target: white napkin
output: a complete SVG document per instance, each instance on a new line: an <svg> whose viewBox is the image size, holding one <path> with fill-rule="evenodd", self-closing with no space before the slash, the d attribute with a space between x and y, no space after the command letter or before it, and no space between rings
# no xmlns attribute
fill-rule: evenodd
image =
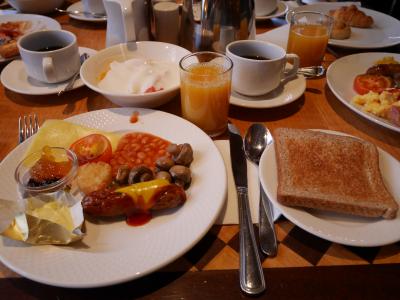
<svg viewBox="0 0 400 300"><path fill-rule="evenodd" d="M236 190L232 172L230 155L229 142L228 140L216 140L214 142L219 150L224 160L227 173L227 182L228 186L227 197L224 207L222 209L220 216L216 219L216 224L238 224L238 206ZM254 164L248 161L247 164L248 190L248 194L251 214L253 223L258 223L259 200L260 198L259 190L258 167ZM280 212L274 207L274 221L280 216Z"/></svg>

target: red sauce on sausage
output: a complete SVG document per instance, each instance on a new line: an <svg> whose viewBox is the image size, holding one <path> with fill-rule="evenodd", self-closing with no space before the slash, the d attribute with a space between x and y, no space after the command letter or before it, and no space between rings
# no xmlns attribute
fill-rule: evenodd
<svg viewBox="0 0 400 300"><path fill-rule="evenodd" d="M151 220L152 216L151 212L147 211L142 211L144 212L138 212L127 216L126 223L131 226L139 226L143 225L147 223Z"/></svg>

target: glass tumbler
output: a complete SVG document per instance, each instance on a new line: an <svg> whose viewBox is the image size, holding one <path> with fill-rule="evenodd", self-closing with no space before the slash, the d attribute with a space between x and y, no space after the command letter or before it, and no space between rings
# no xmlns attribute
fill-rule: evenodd
<svg viewBox="0 0 400 300"><path fill-rule="evenodd" d="M231 91L231 80L233 63L230 58L222 54L213 52L197 52L183 57L180 62L181 98L181 105L183 117L198 126L210 136L214 137L224 133L227 127L228 119L229 102Z"/></svg>
<svg viewBox="0 0 400 300"><path fill-rule="evenodd" d="M318 12L299 12L297 13L293 13L290 18L290 27L287 48L287 53L294 53L298 55L300 59L300 67L313 66L321 65L326 49L333 23L333 19L329 16Z"/></svg>

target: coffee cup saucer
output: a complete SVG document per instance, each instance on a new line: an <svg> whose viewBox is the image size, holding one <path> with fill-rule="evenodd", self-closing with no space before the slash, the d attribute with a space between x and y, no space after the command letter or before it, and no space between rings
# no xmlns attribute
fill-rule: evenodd
<svg viewBox="0 0 400 300"><path fill-rule="evenodd" d="M267 15L257 15L257 12L256 15L256 20L258 21L262 20L266 20L274 18L282 17L283 16L287 13L288 9L288 5L284 2L279 0L277 8L271 13Z"/></svg>
<svg viewBox="0 0 400 300"><path fill-rule="evenodd" d="M41 82L32 78L27 75L23 61L20 59L16 59L8 64L3 70L0 77L1 83L8 89L17 93L31 95L46 95L55 94L64 89L68 82L68 80L63 82L57 83L47 83ZM97 51L96 50L84 47L79 47L79 53L81 54L86 53L90 55L94 55ZM79 77L75 82L72 90L83 86L84 84L82 80Z"/></svg>
<svg viewBox="0 0 400 300"><path fill-rule="evenodd" d="M69 17L74 19L82 21L95 22L103 22L107 21L107 17L101 18L96 18L92 16L88 15L83 15L69 14ZM67 8L67 10L74 11L82 11L84 10L83 5L84 4L80 1L74 3Z"/></svg>
<svg viewBox="0 0 400 300"><path fill-rule="evenodd" d="M280 84L281 85L269 93L259 96L249 96L243 95L237 92L232 89L230 100L230 104L243 107L250 108L269 108L281 106L288 104L298 99L304 92L306 88L306 79L301 75L297 75L295 78L289 79L285 82Z"/></svg>

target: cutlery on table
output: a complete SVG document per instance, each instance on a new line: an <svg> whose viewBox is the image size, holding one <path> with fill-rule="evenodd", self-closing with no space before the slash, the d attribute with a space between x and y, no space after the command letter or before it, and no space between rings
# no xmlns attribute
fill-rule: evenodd
<svg viewBox="0 0 400 300"><path fill-rule="evenodd" d="M259 215L259 237L261 250L269 256L276 256L277 250L277 241L274 226L274 222L272 206L268 197L265 193L261 184L259 184L260 190ZM250 126L244 138L244 149L247 158L258 166L259 164L260 158L266 146L272 143L272 136L268 129L262 124L257 123Z"/></svg>
<svg viewBox="0 0 400 300"><path fill-rule="evenodd" d="M297 74L300 74L306 77L307 78L315 78L323 76L325 73L325 68L322 66L311 66L309 67L304 67L300 68L297 70Z"/></svg>
<svg viewBox="0 0 400 300"><path fill-rule="evenodd" d="M58 92L58 96L62 95L63 93L68 91L72 89L74 85L74 84L78 77L80 73L80 70L77 71L69 81L67 85L63 89ZM87 53L83 53L80 57L80 64L82 65L84 61L88 58L89 58L89 55Z"/></svg>
<svg viewBox="0 0 400 300"><path fill-rule="evenodd" d="M238 130L233 124L229 123L228 125L229 133L230 149L232 168L238 198L239 220L240 254L240 268L239 272L240 280L240 286L243 291L248 294L254 295L262 293L265 289L265 281L257 246L255 239L248 198L247 173L247 167L242 138Z"/></svg>
<svg viewBox="0 0 400 300"><path fill-rule="evenodd" d="M26 116L26 115L18 117L18 140L19 144L21 143L30 137L38 131L39 127L39 123L37 115L35 113L31 115Z"/></svg>
<svg viewBox="0 0 400 300"><path fill-rule="evenodd" d="M61 13L66 13L74 15L89 17L93 18L104 19L107 17L106 14L97 13L89 12L74 10L66 10L58 8L55 8L55 10Z"/></svg>

